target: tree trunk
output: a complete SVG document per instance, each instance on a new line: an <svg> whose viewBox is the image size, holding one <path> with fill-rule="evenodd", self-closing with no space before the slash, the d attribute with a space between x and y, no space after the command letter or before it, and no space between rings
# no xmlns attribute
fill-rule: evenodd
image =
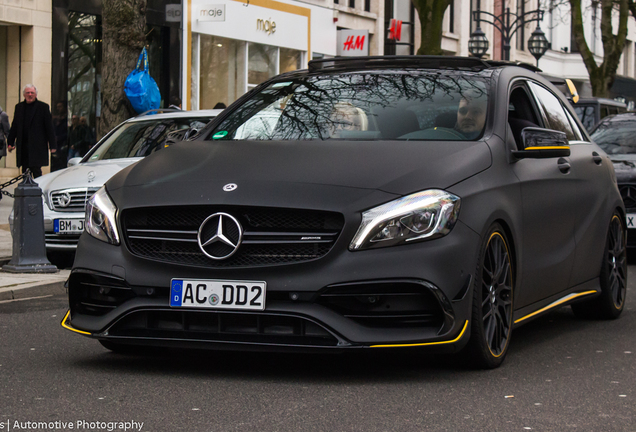
<svg viewBox="0 0 636 432"><path fill-rule="evenodd" d="M601 0L601 22L600 26L604 55L602 64L597 65L595 58L586 41L584 32L581 0L569 0L571 8L572 31L581 56L589 74L592 92L595 97L609 97L611 86L613 85L620 59L626 44L627 26L630 9L634 11L631 0ZM617 35L613 34L613 13L618 10L618 22Z"/></svg>
<svg viewBox="0 0 636 432"><path fill-rule="evenodd" d="M146 10L147 0L109 0L103 2L103 20L102 83L101 87L102 99L101 114L98 133L101 137L123 121L129 118L135 114L123 91L126 77L135 67L141 50L145 44Z"/></svg>
<svg viewBox="0 0 636 432"><path fill-rule="evenodd" d="M420 47L417 52L418 55L444 55L441 47L442 37L442 29L444 14L450 3L450 0L412 0L414 6L418 13L421 26L421 42Z"/></svg>

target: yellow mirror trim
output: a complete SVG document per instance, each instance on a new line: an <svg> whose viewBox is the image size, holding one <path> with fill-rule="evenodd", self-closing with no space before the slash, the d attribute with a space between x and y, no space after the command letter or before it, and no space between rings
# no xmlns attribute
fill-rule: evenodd
<svg viewBox="0 0 636 432"><path fill-rule="evenodd" d="M532 147L528 147L523 150L537 150L556 149L568 149L571 147L567 146L536 146Z"/></svg>

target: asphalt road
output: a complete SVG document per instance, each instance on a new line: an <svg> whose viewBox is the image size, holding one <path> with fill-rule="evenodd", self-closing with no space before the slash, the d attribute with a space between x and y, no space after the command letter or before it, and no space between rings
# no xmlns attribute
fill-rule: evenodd
<svg viewBox="0 0 636 432"><path fill-rule="evenodd" d="M506 363L494 371L474 371L452 356L431 357L412 351L369 351L356 355L303 355L190 352L161 352L142 356L120 355L106 350L97 342L65 330L58 324L66 311L66 298L58 296L0 304L0 430L72 430L67 427L29 429L27 422L72 422L75 430L108 430L108 424L89 424L93 422L143 422L142 431L366 431L636 431L636 265L631 265L626 311L617 321L583 321L575 319L569 308L560 309L515 330Z"/></svg>

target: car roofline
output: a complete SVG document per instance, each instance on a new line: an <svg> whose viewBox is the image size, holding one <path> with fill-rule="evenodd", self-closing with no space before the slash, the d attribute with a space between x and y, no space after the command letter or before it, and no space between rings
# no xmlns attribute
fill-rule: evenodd
<svg viewBox="0 0 636 432"><path fill-rule="evenodd" d="M533 72L539 72L542 70L530 64L519 62L484 60L474 57L436 56L369 56L367 57L347 57L331 58L312 60L308 63L308 72L358 70L371 67L379 68L406 67L438 69L464 70L479 71L487 69L510 66L515 66L524 68Z"/></svg>
<svg viewBox="0 0 636 432"><path fill-rule="evenodd" d="M224 110L220 109L194 110L172 110L165 112L161 110L152 110L138 115L127 120L129 122L133 122L157 119L193 118L200 117L216 117Z"/></svg>

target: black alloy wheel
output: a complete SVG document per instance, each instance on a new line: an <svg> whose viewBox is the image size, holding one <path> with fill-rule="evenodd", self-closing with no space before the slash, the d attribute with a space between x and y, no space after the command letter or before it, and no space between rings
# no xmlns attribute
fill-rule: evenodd
<svg viewBox="0 0 636 432"><path fill-rule="evenodd" d="M509 344L512 328L513 270L509 244L505 232L499 224L495 224L488 232L479 260L476 280L473 292L473 303L471 323L471 337L467 349L473 354L467 358L471 363L476 362L476 366L483 368L496 368L503 362Z"/></svg>
<svg viewBox="0 0 636 432"><path fill-rule="evenodd" d="M601 294L594 299L572 304L572 309L576 316L581 318L604 319L614 319L619 317L624 307L627 288L627 252L626 231L624 221L620 214L615 212L612 217L609 226L600 275Z"/></svg>

